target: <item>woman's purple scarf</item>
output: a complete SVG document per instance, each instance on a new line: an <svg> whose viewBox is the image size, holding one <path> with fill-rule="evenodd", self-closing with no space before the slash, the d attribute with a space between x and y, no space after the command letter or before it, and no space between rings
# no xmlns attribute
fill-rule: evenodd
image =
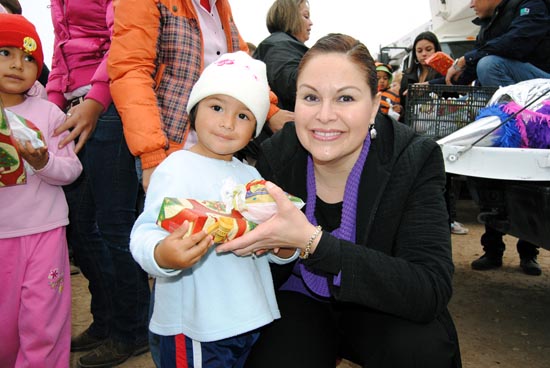
<svg viewBox="0 0 550 368"><path fill-rule="evenodd" d="M341 219L340 227L331 232L332 235L340 239L355 242L356 238L356 220L358 193L360 180L364 165L368 156L371 141L370 134L367 134L361 152L348 177L345 189ZM329 281L327 276L319 274L305 266L300 259L300 272L304 281L311 291L320 296L326 297L330 297ZM313 225L317 225L317 221L315 217L316 197L316 187L314 170L312 157L309 154L307 165L307 197L305 213L307 218ZM341 271L337 276L333 277L333 285L340 285L341 277Z"/></svg>

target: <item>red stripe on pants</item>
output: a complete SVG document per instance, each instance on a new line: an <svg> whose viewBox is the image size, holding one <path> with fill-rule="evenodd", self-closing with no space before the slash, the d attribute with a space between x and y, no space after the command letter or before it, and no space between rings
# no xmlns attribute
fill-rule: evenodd
<svg viewBox="0 0 550 368"><path fill-rule="evenodd" d="M187 357L186 343L186 339L185 335L181 334L179 334L175 336L175 345L176 359L175 357L176 364L176 368L189 368Z"/></svg>

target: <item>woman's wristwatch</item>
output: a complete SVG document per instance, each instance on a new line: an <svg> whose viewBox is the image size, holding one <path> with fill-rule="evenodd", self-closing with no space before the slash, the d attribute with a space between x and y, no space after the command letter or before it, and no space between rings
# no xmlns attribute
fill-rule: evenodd
<svg viewBox="0 0 550 368"><path fill-rule="evenodd" d="M458 64L458 63L460 59L461 58L457 58L454 62L452 66L455 71L462 71L465 69L465 65L464 67L460 67Z"/></svg>

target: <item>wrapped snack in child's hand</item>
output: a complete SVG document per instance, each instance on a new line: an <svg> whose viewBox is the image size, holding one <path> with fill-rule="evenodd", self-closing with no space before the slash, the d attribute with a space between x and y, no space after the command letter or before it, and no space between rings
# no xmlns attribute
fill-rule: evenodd
<svg viewBox="0 0 550 368"><path fill-rule="evenodd" d="M23 160L16 148L16 143L8 123L4 110L0 106L0 168L2 168L0 175L0 187L23 184L26 184L26 174L24 169Z"/></svg>
<svg viewBox="0 0 550 368"><path fill-rule="evenodd" d="M13 137L20 142L30 142L33 148L37 149L45 146L43 135L41 131L31 122L20 116L8 110L5 110L6 115ZM24 165L28 175L33 175L34 172L31 166L24 160Z"/></svg>
<svg viewBox="0 0 550 368"><path fill-rule="evenodd" d="M214 242L218 244L228 241L240 236L254 228L255 224L245 219L241 214L236 211L226 211L225 205L221 202L213 201L201 201L190 199L164 198L164 200L157 220L157 224L169 232L172 232L187 220L190 225L186 236L196 233L202 230L214 237Z"/></svg>
<svg viewBox="0 0 550 368"><path fill-rule="evenodd" d="M0 167L3 169L0 180L0 187L14 185L25 184L27 179L27 175L33 175L34 171L21 156L16 147L16 140L21 142L30 141L34 148L44 147L44 143L42 133L34 124L10 111L3 109L0 103Z"/></svg>
<svg viewBox="0 0 550 368"><path fill-rule="evenodd" d="M45 146L43 135L41 131L31 122L20 116L8 110L5 111L13 136L18 140L24 142L28 140L35 149L40 148Z"/></svg>
<svg viewBox="0 0 550 368"><path fill-rule="evenodd" d="M255 180L244 185L238 184L231 178L225 181L221 191L222 201L214 201L171 198L164 198L156 224L168 231L172 232L187 220L190 224L186 237L202 230L214 236L214 242L218 244L234 239L253 229L258 224L267 220L275 214L277 210L276 204L265 188L265 180ZM302 208L305 203L300 198L287 194L288 198L295 204L298 209Z"/></svg>
<svg viewBox="0 0 550 368"><path fill-rule="evenodd" d="M222 199L225 204L226 208L234 209L238 211L248 220L257 224L265 222L277 212L277 206L274 200L267 190L265 186L266 181L260 179L251 181L245 185L237 185L229 181L224 184L224 189L222 189ZM289 200L300 210L305 204L300 198L286 193Z"/></svg>

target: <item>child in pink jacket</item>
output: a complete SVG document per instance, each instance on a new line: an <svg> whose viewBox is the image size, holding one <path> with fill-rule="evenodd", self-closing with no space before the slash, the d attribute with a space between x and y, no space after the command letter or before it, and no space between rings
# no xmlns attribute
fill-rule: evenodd
<svg viewBox="0 0 550 368"><path fill-rule="evenodd" d="M0 289L0 365L8 367L68 367L70 355L71 311L70 273L65 228L68 223L68 208L62 186L73 182L83 169L74 151L74 143L59 149L58 145L64 135L53 137L54 129L65 121L65 115L57 106L39 97L26 96L26 92L34 83L39 75L43 65L42 47L34 26L21 15L0 14L0 98L5 110L16 114L35 124L43 134L44 147L34 148L29 141L16 140L15 146L26 163L27 184L0 187L0 275L3 285ZM0 177L5 169L1 168Z"/></svg>

